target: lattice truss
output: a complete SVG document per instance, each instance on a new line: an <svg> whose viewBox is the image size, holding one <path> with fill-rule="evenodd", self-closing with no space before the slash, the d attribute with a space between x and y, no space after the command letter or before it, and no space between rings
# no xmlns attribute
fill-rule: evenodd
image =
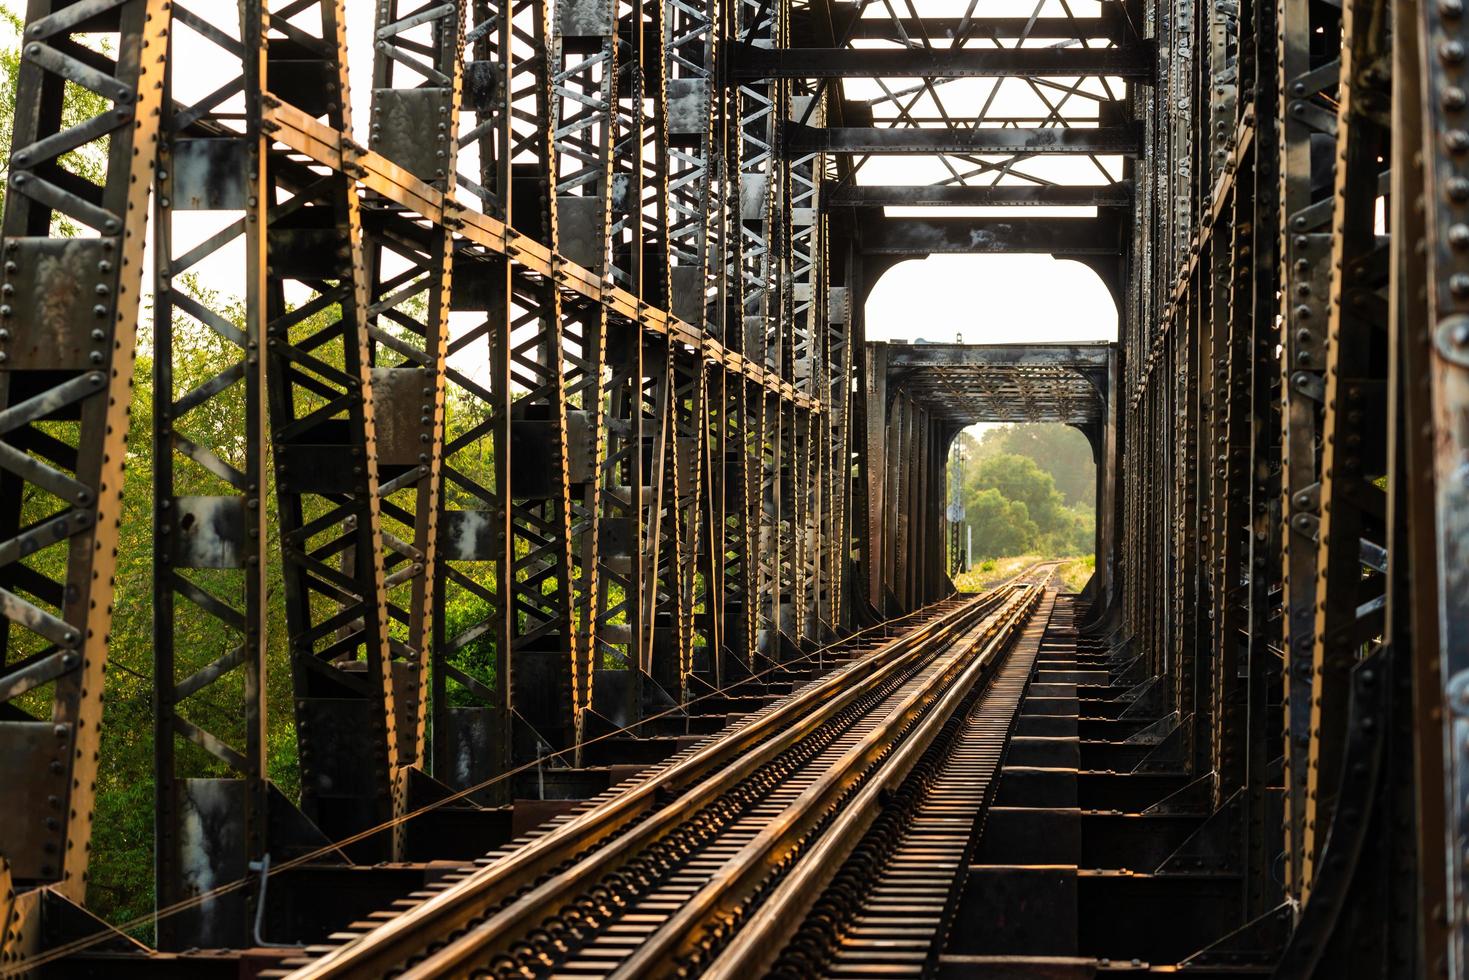
<svg viewBox="0 0 1469 980"><path fill-rule="evenodd" d="M457 789L489 805L517 793L516 772L582 765L592 738L758 672L877 613L909 610L946 590L943 461L956 427L977 418L1071 421L1089 431L1105 466L1094 612L1132 699L1164 719L1142 734L1141 772L1191 773L1188 800L1217 809L1251 917L1295 924L1286 975L1418 975L1440 959L1464 973L1469 809L1469 503L1465 488L1469 323L1468 33L1461 4L1374 1L942 4L757 0L380 0L370 10L338 0L31 0L23 34L0 263L0 898L0 943L34 943L38 909L84 898L130 423L152 439L154 666L160 902L188 898L206 876L236 882L255 860L332 840L358 862L404 857L404 815ZM1122 338L1104 363L921 363L865 343L860 307L872 282L894 260L938 251L1043 253L1088 260L1118 297ZM266 762L266 661L289 662L303 813L273 788ZM251 901L241 889L168 921L163 942L240 946ZM359 29L373 52L349 86L348 36ZM151 361L153 404L134 397L135 357Z"/></svg>
<svg viewBox="0 0 1469 980"><path fill-rule="evenodd" d="M784 156L782 122L796 102L820 118L828 97L779 78L721 89L717 61L729 39L782 37L785 9L705 3L382 0L371 11L371 61L348 78L347 39L367 13L336 0L33 3L26 30L5 231L4 327L0 339L0 750L21 794L0 810L0 847L19 886L50 885L72 901L83 897L122 482L134 355L152 357L160 902L186 899L203 869L240 873L266 851L267 824L285 803L267 772L265 672L273 609L284 612L305 818L357 860L401 856L404 830L382 831L435 781L492 802L516 791L501 774L541 755L579 766L583 741L833 636L843 623L851 352L843 324L829 332L820 151ZM199 937L221 920L207 911L170 920L171 935ZM84 90L95 113L80 120L60 111L63 88ZM213 819L233 828L201 845L184 830ZM231 725L205 724L198 705L235 705ZM230 945L238 917L212 939Z"/></svg>
<svg viewBox="0 0 1469 980"><path fill-rule="evenodd" d="M1129 110L1129 79L1150 76L1153 64L1124 5L1019 0L1004 4L929 4L863 3L838 5L831 48L750 55L749 70L770 70L819 80L818 86L840 89L845 117L840 130L820 133L821 122L802 112L793 140L851 155L851 164L838 185L837 198L888 204L1092 204L1098 200L1098 190L1078 191L1075 186L1111 186L1122 179L1121 156L1135 154L1137 141Z"/></svg>
<svg viewBox="0 0 1469 980"><path fill-rule="evenodd" d="M936 419L959 427L980 423L1060 423L1082 427L1095 427L1106 421L1109 355L1105 344L1084 347L1035 345L1029 348L983 347L968 348L926 344L907 350L895 346L889 354L889 383L920 404Z"/></svg>
<svg viewBox="0 0 1469 980"><path fill-rule="evenodd" d="M1160 70L1155 92L1140 107L1150 167L1137 172L1132 257L1140 287L1128 294L1120 512L1123 617L1140 677L1157 677L1147 694L1170 714L1154 732L1150 766L1182 765L1209 776L1197 787L1221 811L1240 816L1230 839L1255 925L1286 908L1293 927L1279 971L1291 975L1464 970L1464 727L1457 697L1464 683L1464 374L1464 226L1464 17L1458 5L1349 1L1340 7L1292 0L1278 5L1165 3L1149 8L1147 29L1157 40ZM1392 922L1365 940L1358 930L1368 921Z"/></svg>

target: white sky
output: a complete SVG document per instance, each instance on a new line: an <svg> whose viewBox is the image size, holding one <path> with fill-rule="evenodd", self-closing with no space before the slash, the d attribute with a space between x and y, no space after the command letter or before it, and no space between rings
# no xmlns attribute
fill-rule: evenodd
<svg viewBox="0 0 1469 980"><path fill-rule="evenodd" d="M868 339L962 341L974 343L1116 339L1117 313L1109 294L1094 273L1078 263L1043 255L939 256L900 263L882 276L872 293L868 308ZM364 144L371 85L373 4L349 0L347 26L354 126ZM227 80L234 66L187 31L176 32L175 64L187 67L175 75L175 83L196 92L209 92ZM859 174L859 183L928 183L946 175L936 158L872 157ZM1101 167L1082 157L1031 160L1021 165L1036 177L1068 183L1099 183L1121 172L1115 158L1104 158ZM993 80L963 79L943 84L943 110L953 115L979 113ZM1008 80L991 101L990 112L1025 117L1045 114L1049 108L1017 80ZM1062 16L1061 0L985 0L983 16ZM233 217L233 213L181 213L175 220L176 244L202 239ZM225 248L203 272L206 282L226 292L240 292L230 284L239 281L243 254ZM930 215L987 213L1019 218L1026 214L1088 214L1091 209L947 208L910 208L901 213ZM916 0L917 11L924 16L962 16L968 0ZM845 82L847 97L870 98L883 94L878 82ZM194 8L223 23L229 0L196 0ZM909 108L915 116L933 118L940 110L930 96L922 95ZM1072 0L1067 6L1077 16L1095 16L1101 5L1094 0ZM1091 105L1080 96L1063 107L1068 116L1089 114ZM1083 84L1095 96L1105 96L1101 81L1092 79ZM23 0L0 0L0 6L23 14ZM887 82L890 91L912 86L912 79ZM895 113L880 103L874 111L878 121ZM883 16L883 4L873 2L868 15ZM1060 96L1048 91L1044 97L1054 105ZM1113 79L1109 90L1119 94L1122 86ZM14 43L14 35L5 27L6 43ZM1000 183L1024 182L1008 175Z"/></svg>

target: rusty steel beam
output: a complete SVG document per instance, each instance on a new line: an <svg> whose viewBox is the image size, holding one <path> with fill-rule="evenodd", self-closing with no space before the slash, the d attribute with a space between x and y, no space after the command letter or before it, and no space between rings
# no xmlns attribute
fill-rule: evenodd
<svg viewBox="0 0 1469 980"><path fill-rule="evenodd" d="M903 207L926 206L987 207L1002 206L1126 207L1132 204L1132 187L1126 181L1099 185L1016 184L998 185L949 184L929 185L853 185L837 187L827 192L823 202L825 207Z"/></svg>
<svg viewBox="0 0 1469 980"><path fill-rule="evenodd" d="M1021 78L1032 76L1059 78L1094 76L1142 80L1151 80L1156 58L1145 46L1084 48L1048 47L987 47L837 48L766 48L737 45L725 51L732 79L788 78L793 79L837 78Z"/></svg>
<svg viewBox="0 0 1469 980"><path fill-rule="evenodd" d="M943 216L930 218L886 218L873 222L863 231L862 246L864 253L874 255L995 254L1115 255L1119 241L1117 220L1107 217L1050 217L980 218Z"/></svg>
<svg viewBox="0 0 1469 980"><path fill-rule="evenodd" d="M831 3L833 20L839 25L849 25L846 30L850 39L905 41L925 36L932 41L964 38L971 41L994 41L1024 38L1053 40L1088 39L1117 40L1124 34L1125 20L1111 8L1103 8L1104 14L1098 17L931 17L859 16L859 5L846 2Z"/></svg>
<svg viewBox="0 0 1469 980"><path fill-rule="evenodd" d="M8 863L22 950L36 948L41 887L76 904L84 901L96 800L104 683L107 666L138 320L146 223L160 121L169 21L162 0L130 0L79 7L60 2L31 2L17 71L16 110L3 225L4 301L0 310L0 699L0 758L4 758L7 803L0 809L0 850ZM81 120L63 112L63 95L72 85L110 108ZM88 156L90 169L62 163L71 150Z"/></svg>
<svg viewBox="0 0 1469 980"><path fill-rule="evenodd" d="M840 154L900 154L1067 155L1117 155L1132 157L1140 155L1140 130L1130 125L1089 128L1021 128L938 126L919 128L884 128L862 127L822 128L792 123L786 135L788 152L797 154L819 151Z"/></svg>

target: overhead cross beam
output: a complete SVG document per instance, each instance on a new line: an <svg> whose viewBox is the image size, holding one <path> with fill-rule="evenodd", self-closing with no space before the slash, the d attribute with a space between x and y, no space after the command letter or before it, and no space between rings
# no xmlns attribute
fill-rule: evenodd
<svg viewBox="0 0 1469 980"><path fill-rule="evenodd" d="M736 44L728 46L731 79L776 78L874 78L909 77L942 78L981 77L1076 77L1099 76L1151 80L1156 56L1144 45L1115 48L1041 47L1005 47L805 48L769 49Z"/></svg>
<svg viewBox="0 0 1469 980"><path fill-rule="evenodd" d="M865 185L840 187L828 191L825 199L828 207L990 206L1075 206L1122 207L1131 205L1133 190L1130 181L1120 181L1106 185L1061 185L1039 184L1009 185Z"/></svg>
<svg viewBox="0 0 1469 980"><path fill-rule="evenodd" d="M1036 253L1060 255L1112 255L1118 250L1118 224L1115 217L1103 215L1096 217L1035 217L1018 219L973 217L885 218L871 222L862 232L863 254L895 255Z"/></svg>
<svg viewBox="0 0 1469 980"><path fill-rule="evenodd" d="M888 364L891 372L912 371L943 367L968 366L995 369L1013 367L1042 367L1081 370L1103 370L1109 366L1114 344L1105 342L1058 344L1002 344L986 345L935 343L888 344Z"/></svg>
<svg viewBox="0 0 1469 980"><path fill-rule="evenodd" d="M1136 126L1129 125L1092 128L1040 128L1022 129L986 127L884 128L868 127L820 128L791 124L787 131L786 146L791 155L815 152L846 154L992 154L996 155L1047 154L1139 156L1141 150L1141 132Z"/></svg>
<svg viewBox="0 0 1469 980"><path fill-rule="evenodd" d="M925 36L932 41L960 39L991 41L1005 39L1083 39L1114 40L1122 37L1124 21L1115 15L1090 18L1049 17L1005 17L974 19L951 17L858 18L848 9L853 5L836 4L833 16L840 37L842 23L849 23L849 38L902 41Z"/></svg>
<svg viewBox="0 0 1469 980"><path fill-rule="evenodd" d="M885 369L887 390L910 398L932 418L949 424L966 425L981 422L1043 422L1086 425L1101 423L1106 415L1108 376L1116 351L1112 343L982 345L930 343L874 343Z"/></svg>

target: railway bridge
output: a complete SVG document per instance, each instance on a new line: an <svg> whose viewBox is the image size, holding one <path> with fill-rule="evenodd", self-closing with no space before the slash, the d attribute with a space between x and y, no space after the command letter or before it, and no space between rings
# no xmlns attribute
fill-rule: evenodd
<svg viewBox="0 0 1469 980"><path fill-rule="evenodd" d="M55 977L1466 977L1469 967L1469 32L1461 0L1048 0L962 4L913 0L18 0L5 65L13 94L0 255L0 976ZM1077 593L1043 560L975 595L954 592L945 461L965 425L1062 422L1085 433L1097 464L1096 575ZM930 255L1022 255L1096 277L1115 343L893 343L868 301L894 266ZM990 330L990 297L974 290L921 331L949 337L954 317ZM1029 281L1037 324L1064 286Z"/></svg>

